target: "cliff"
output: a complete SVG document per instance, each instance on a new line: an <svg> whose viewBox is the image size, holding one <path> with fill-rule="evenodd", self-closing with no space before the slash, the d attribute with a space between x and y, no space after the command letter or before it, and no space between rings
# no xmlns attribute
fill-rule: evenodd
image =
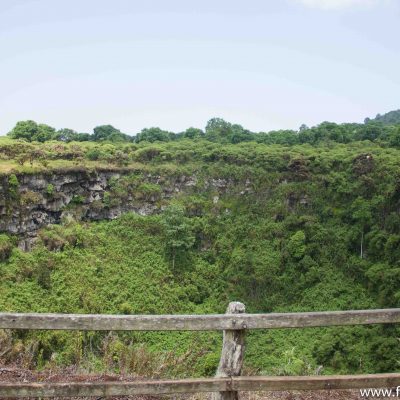
<svg viewBox="0 0 400 400"><path fill-rule="evenodd" d="M20 249L29 250L36 237L39 229L50 224L57 224L68 219L93 221L98 220L113 219L126 212L135 212L141 215L149 215L159 212L174 197L183 192L187 193L212 189L214 196L214 203L218 201L218 194L225 191L229 183L226 179L210 179L203 181L199 188L196 176L177 175L163 176L157 174L145 173L128 169L90 171L83 168L78 168L74 170L51 171L34 174L14 174L1 177L0 186L0 231L18 236Z"/></svg>

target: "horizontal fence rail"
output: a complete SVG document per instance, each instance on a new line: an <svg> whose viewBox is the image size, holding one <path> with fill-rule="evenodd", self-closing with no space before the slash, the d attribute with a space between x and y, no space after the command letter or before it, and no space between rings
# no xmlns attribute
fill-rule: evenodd
<svg viewBox="0 0 400 400"><path fill-rule="evenodd" d="M17 329L103 331L200 331L223 330L223 342L221 356L215 378L140 381L132 382L73 382L43 383L0 383L0 398L11 397L15 398L26 397L97 397L139 395L149 395L204 392L212 392L212 400L238 400L238 391L265 391L387 388L400 386L400 373L365 375L277 377L269 376L240 376L243 363L246 331L250 329L265 329L323 327L342 325L381 324L400 323L400 309L355 310L345 311L256 314L245 314L245 305L239 302L230 302L225 314L203 315L117 315L73 314L0 313L0 329Z"/></svg>
<svg viewBox="0 0 400 400"><path fill-rule="evenodd" d="M221 330L266 329L316 327L345 325L378 324L400 323L400 308L395 309L387 309L344 311L285 313L255 314L225 314L203 315L118 315L96 314L62 314L40 313L0 313L0 329L67 330L106 330L125 331L129 330L144 331L177 331L181 330L196 331Z"/></svg>
<svg viewBox="0 0 400 400"><path fill-rule="evenodd" d="M400 386L400 373L390 373L388 374L352 375L311 376L280 376L282 377L271 376L237 377L233 378L233 390L244 391L268 391L299 390L332 390L374 388L390 388Z"/></svg>
<svg viewBox="0 0 400 400"><path fill-rule="evenodd" d="M9 397L17 398L22 397L96 397L138 395L148 395L205 392L256 391L312 390L341 389L379 388L392 388L400 385L400 374L377 374L372 375L316 376L289 376L281 377L267 376L189 379L127 382L119 382L63 383L28 383L14 384L0 383L0 398Z"/></svg>
<svg viewBox="0 0 400 400"><path fill-rule="evenodd" d="M211 378L207 379L202 378L198 379L167 380L159 381L123 382L109 382L103 383L99 382L81 383L25 383L16 385L14 384L4 384L0 383L0 398L7 397L66 397L95 397L141 395L171 394L178 393L212 392L225 391L227 387L228 378Z"/></svg>

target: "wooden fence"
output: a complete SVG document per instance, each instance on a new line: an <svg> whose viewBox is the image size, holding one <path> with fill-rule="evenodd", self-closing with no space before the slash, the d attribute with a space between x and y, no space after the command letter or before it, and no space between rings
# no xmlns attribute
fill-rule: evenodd
<svg viewBox="0 0 400 400"><path fill-rule="evenodd" d="M274 377L275 376L240 376L243 362L246 331L250 329L267 329L312 327L369 324L385 324L400 323L400 309L390 309L323 312L254 314L246 314L244 304L237 302L230 302L226 314L216 315L111 315L0 313L0 329L83 330L124 331L128 330L149 331L177 331L181 330L198 331L223 330L223 343L220 361L215 378L207 378L171 380L154 380L130 382L22 383L0 383L0 398L13 397L72 397L87 396L100 397L130 395L151 395L181 393L213 392L213 400L234 400L238 398L238 391L305 390L378 388L388 388L400 386L400 373L364 375Z"/></svg>

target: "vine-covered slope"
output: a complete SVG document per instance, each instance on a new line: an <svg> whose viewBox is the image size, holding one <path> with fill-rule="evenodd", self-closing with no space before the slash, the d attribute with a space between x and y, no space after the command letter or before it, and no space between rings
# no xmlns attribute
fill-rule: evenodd
<svg viewBox="0 0 400 400"><path fill-rule="evenodd" d="M223 313L229 300L241 300L251 312L357 309L399 306L400 256L400 153L397 147L384 142L365 140L342 143L332 140L299 144L272 144L250 141L234 144L199 137L166 142L114 143L63 143L52 141L41 144L11 139L0 139L2 183L0 191L1 226L0 243L0 311L15 311L102 313ZM109 369L151 376L181 376L213 374L219 359L220 334L172 333L125 334L0 331L1 362L36 367L77 364L90 371ZM391 326L375 326L259 332L249 333L246 361L249 371L277 374L312 374L322 364L322 373L396 371L399 362L398 328ZM16 247L29 231L35 239L30 253ZM54 218L42 219L29 230L20 229L39 211Z"/></svg>

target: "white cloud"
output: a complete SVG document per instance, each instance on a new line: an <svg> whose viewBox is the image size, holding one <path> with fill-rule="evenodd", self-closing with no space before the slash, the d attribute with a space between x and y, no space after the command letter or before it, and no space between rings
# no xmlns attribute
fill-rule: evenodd
<svg viewBox="0 0 400 400"><path fill-rule="evenodd" d="M335 10L344 9L352 7L370 7L376 5L381 5L389 3L387 0L295 0L298 2L308 7L313 8L328 10Z"/></svg>

